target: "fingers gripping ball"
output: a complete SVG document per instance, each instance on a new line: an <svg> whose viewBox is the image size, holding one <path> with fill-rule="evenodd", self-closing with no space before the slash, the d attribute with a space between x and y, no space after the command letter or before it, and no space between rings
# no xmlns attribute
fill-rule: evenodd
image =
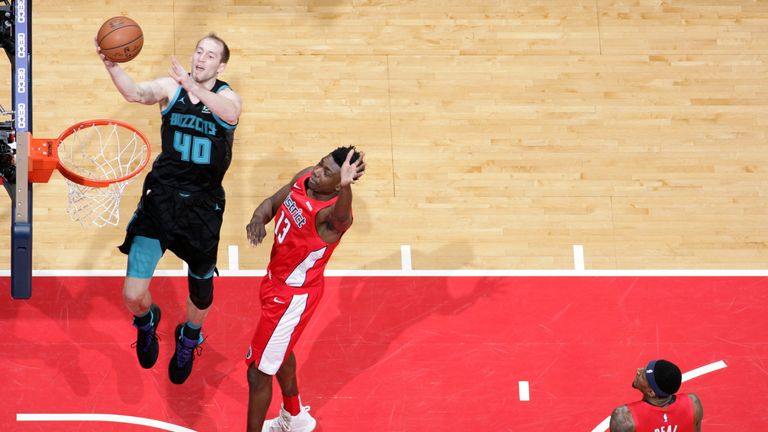
<svg viewBox="0 0 768 432"><path fill-rule="evenodd" d="M142 48L144 39L142 30L134 20L124 16L117 16L109 19L102 25L97 34L97 42L102 52L108 60L117 63L121 63L129 61L138 55Z"/></svg>

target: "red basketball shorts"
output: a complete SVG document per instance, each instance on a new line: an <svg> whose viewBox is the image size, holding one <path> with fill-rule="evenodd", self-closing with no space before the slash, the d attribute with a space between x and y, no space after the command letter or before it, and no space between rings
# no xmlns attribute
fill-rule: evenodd
<svg viewBox="0 0 768 432"><path fill-rule="evenodd" d="M323 285L306 288L298 288L285 285L275 280L271 280L268 273L262 280L260 290L261 304L261 316L246 357L246 364L255 363L256 367L265 374L272 375L276 374L286 357L290 353L313 314L322 295Z"/></svg>

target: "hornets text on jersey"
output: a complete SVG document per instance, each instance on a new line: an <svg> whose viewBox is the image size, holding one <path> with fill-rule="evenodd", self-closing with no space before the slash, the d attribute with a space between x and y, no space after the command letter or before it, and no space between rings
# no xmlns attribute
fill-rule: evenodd
<svg viewBox="0 0 768 432"><path fill-rule="evenodd" d="M190 191L213 190L220 188L223 177L229 166L231 161L234 132L237 125L228 124L214 114L201 101L193 105L187 92L180 86L167 108L162 111L162 125L161 129L162 151L153 163L152 172L154 177L163 184L179 189ZM217 79L211 91L217 93L229 87L227 83Z"/></svg>

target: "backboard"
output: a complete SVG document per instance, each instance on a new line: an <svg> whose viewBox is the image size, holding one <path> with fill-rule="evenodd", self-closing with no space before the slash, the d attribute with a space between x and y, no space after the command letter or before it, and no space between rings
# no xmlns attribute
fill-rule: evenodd
<svg viewBox="0 0 768 432"><path fill-rule="evenodd" d="M12 107L10 112L3 113L11 117L10 122L4 122L10 130L3 134L4 147L15 151L15 172L11 169L3 170L4 185L11 199L12 207L11 220L12 224L11 241L11 293L13 298L26 299L31 297L32 269L32 185L28 180L29 135L32 130L31 41L31 0L2 0L0 17L3 21L0 25L0 35L3 48L10 59L12 82Z"/></svg>

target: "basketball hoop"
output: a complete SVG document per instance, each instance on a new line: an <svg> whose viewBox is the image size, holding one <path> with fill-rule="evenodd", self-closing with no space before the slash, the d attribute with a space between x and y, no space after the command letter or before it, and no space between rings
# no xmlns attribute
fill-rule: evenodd
<svg viewBox="0 0 768 432"><path fill-rule="evenodd" d="M120 199L125 186L148 164L151 152L148 139L137 129L129 124L114 120L99 119L80 122L69 127L55 139L39 139L30 137L29 183L48 182L55 168L67 179L69 189L68 198L68 213L71 219L83 225L92 224L98 227L118 224Z"/></svg>

